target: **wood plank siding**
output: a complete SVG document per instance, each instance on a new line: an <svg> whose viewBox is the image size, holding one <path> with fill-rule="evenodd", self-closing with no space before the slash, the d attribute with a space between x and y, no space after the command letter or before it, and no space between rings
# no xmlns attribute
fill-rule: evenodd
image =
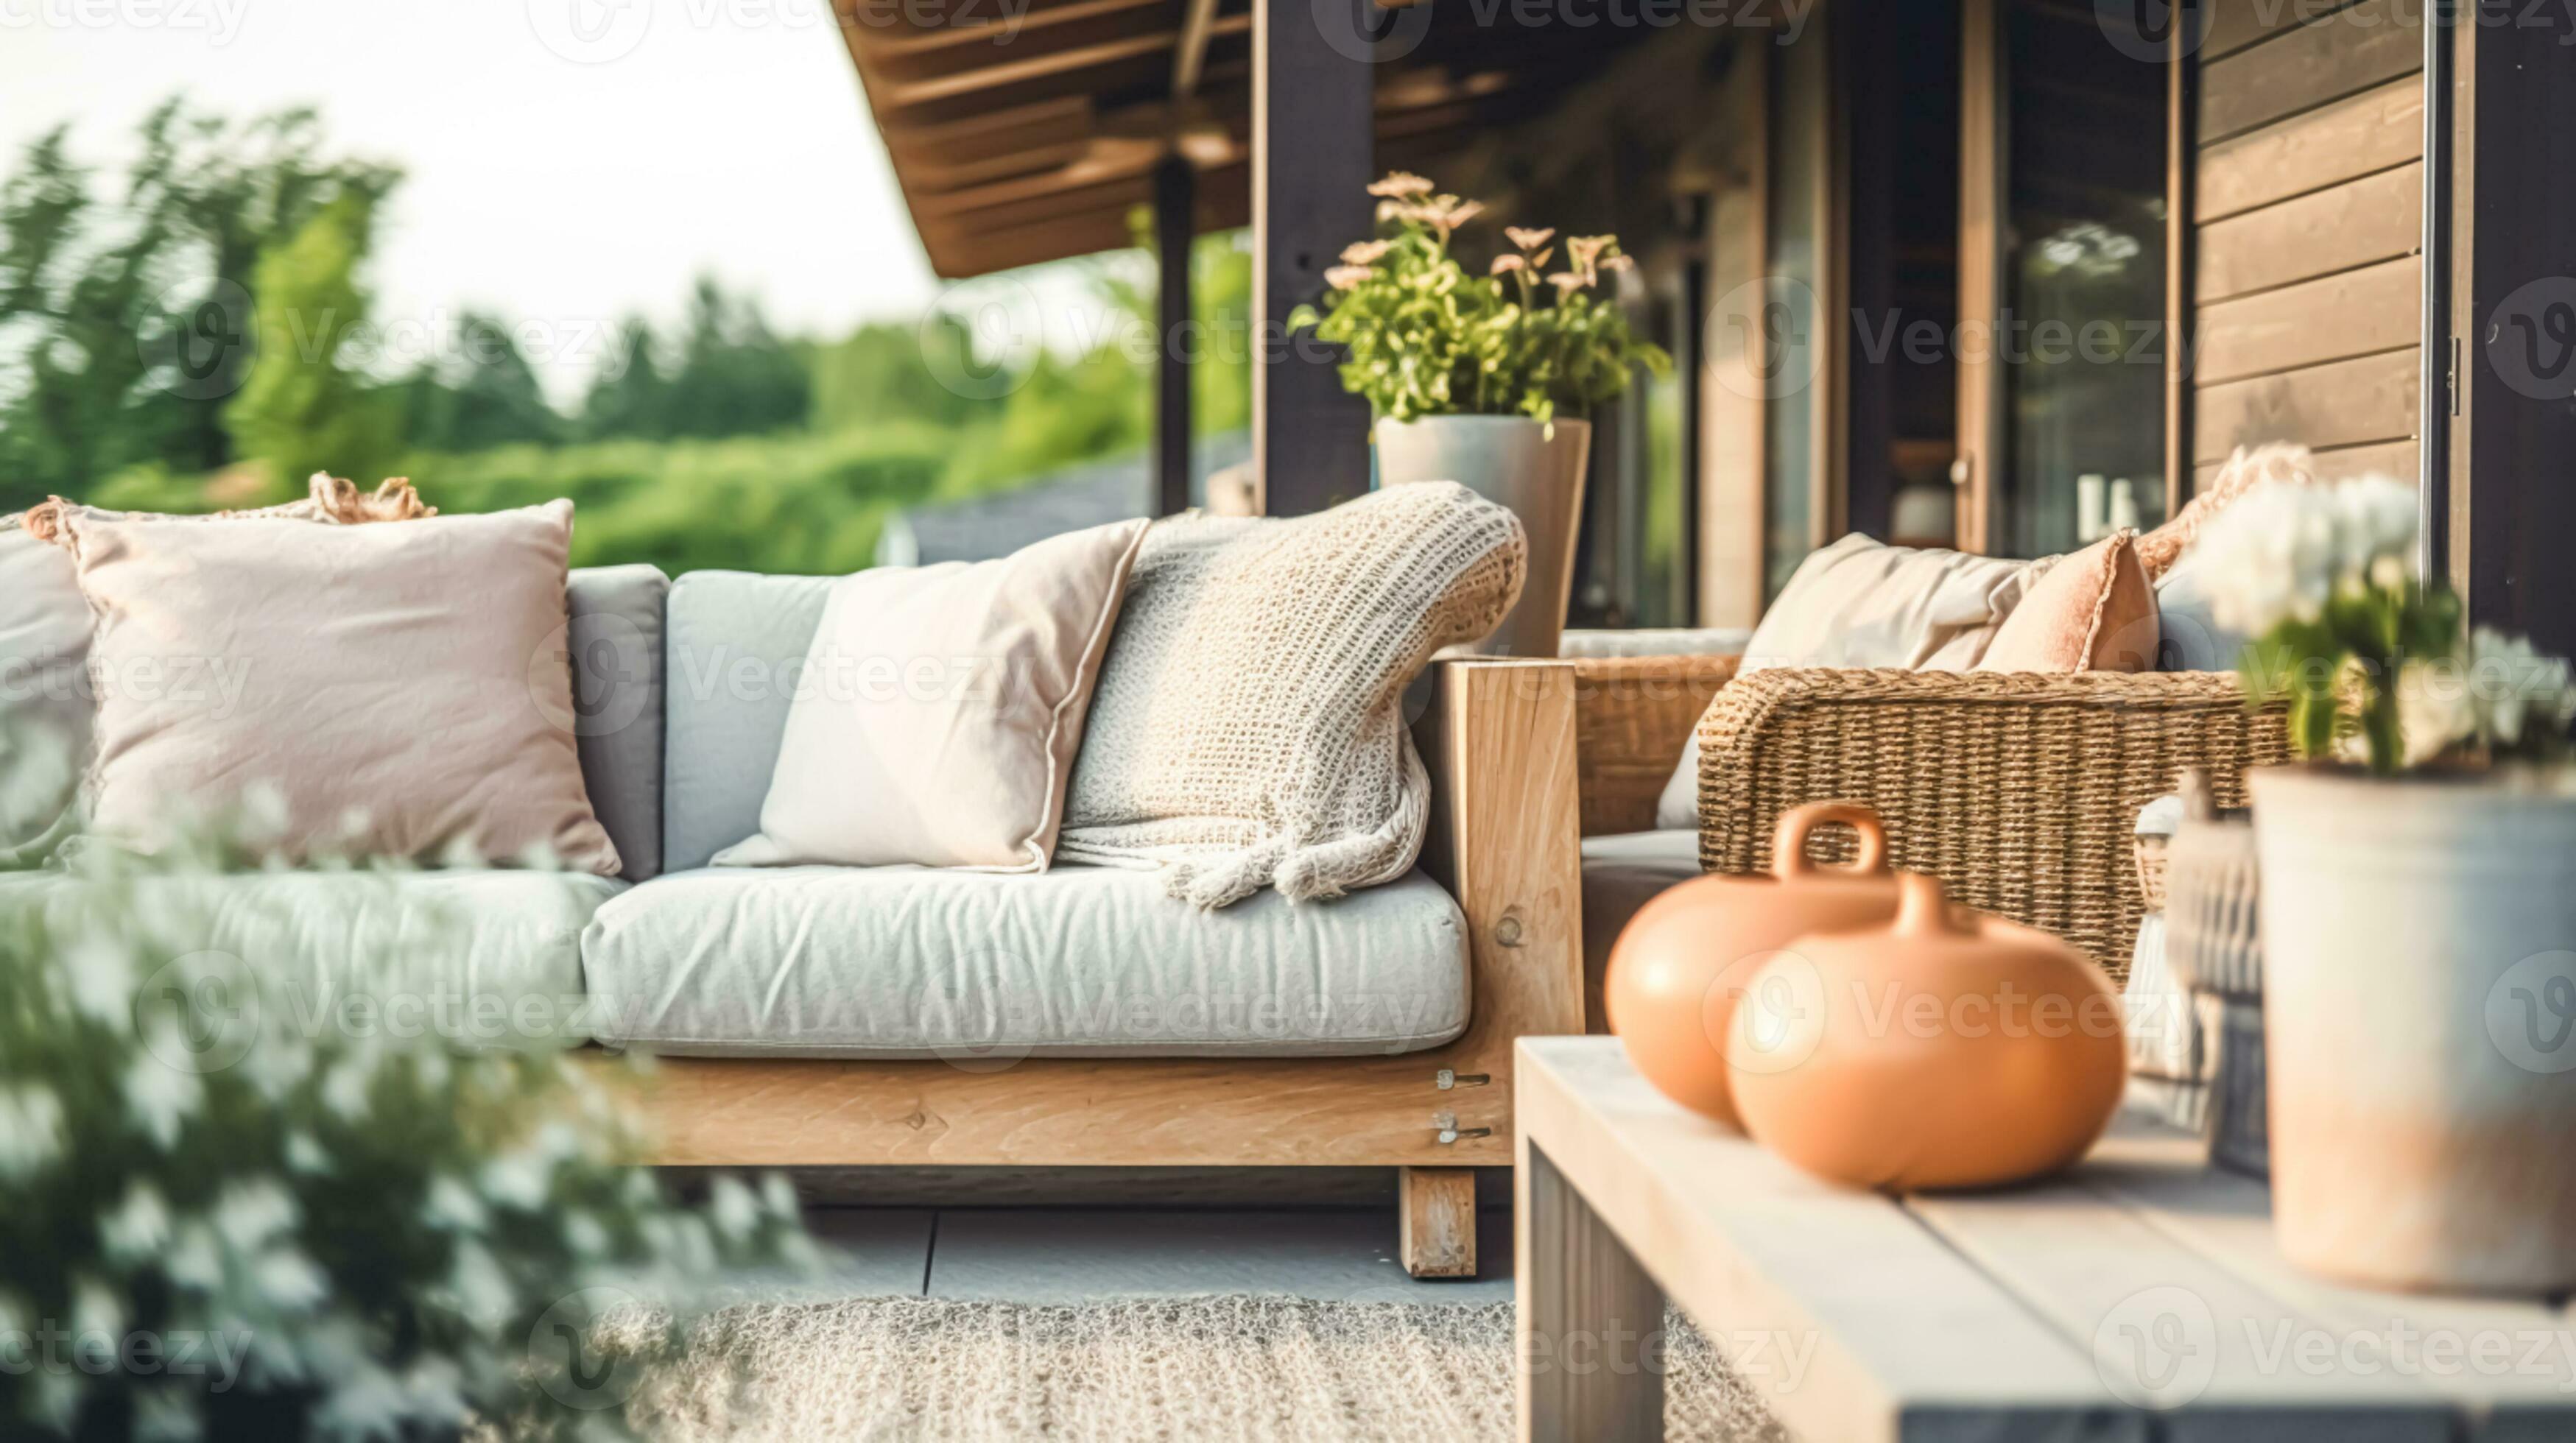
<svg viewBox="0 0 2576 1443"><path fill-rule="evenodd" d="M2420 323L2422 167L2421 5L2418 0L2218 0L2197 63L2192 219L2194 241L2191 444L2194 479L2203 484L2234 446L2289 439L2315 448L2328 472L2383 470L2411 477L2416 455Z"/></svg>

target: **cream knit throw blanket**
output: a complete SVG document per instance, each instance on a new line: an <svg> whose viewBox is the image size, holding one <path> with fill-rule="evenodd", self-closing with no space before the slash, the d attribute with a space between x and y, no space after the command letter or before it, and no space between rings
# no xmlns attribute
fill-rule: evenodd
<svg viewBox="0 0 2576 1443"><path fill-rule="evenodd" d="M1103 669L1071 780L1059 858L1162 870L1170 893L1205 907L1224 907L1270 884L1296 902L1393 881L1412 868L1429 822L1430 784L1403 717L1404 685L1444 646L1476 640L1495 629L1519 595L1526 569L1526 539L1515 515L1453 482L1394 485L1315 516L1278 520L1187 516L1159 523L1147 534Z"/></svg>

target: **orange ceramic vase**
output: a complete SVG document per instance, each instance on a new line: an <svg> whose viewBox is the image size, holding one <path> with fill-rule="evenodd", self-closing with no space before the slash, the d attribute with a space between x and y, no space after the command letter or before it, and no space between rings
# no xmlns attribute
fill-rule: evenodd
<svg viewBox="0 0 2576 1443"><path fill-rule="evenodd" d="M2050 934L1949 905L1937 878L1901 874L1902 905L1892 926L1799 938L1752 977L1728 1038L1734 1100L1750 1135L1799 1167L1830 1180L1893 1192L1997 1186L2054 1172L2081 1159L2107 1126L2125 1086L2125 1056L2119 998L2106 976L2078 951Z"/></svg>
<svg viewBox="0 0 2576 1443"><path fill-rule="evenodd" d="M1853 803L1813 803L1785 812L1776 831L1772 876L1702 876L1672 887L1641 908L1616 941L1606 968L1604 1011L1635 1069L1675 1102L1733 1126L1741 1126L1731 1099L1725 1044L1734 1005L1746 982L1777 950L1802 935L1887 921L1898 908L1895 875L1887 869L1885 832L1876 812ZM1849 867L1818 867L1804 853L1814 830L1833 823L1851 826L1861 839L1858 860Z"/></svg>

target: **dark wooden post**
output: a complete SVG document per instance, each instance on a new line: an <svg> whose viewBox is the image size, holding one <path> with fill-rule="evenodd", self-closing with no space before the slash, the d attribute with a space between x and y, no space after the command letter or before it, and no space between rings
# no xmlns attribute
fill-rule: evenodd
<svg viewBox="0 0 2576 1443"><path fill-rule="evenodd" d="M1366 404L1342 391L1328 347L1286 336L1285 317L1296 304L1318 300L1341 248L1372 234L1373 203L1364 190L1373 177L1373 66L1366 44L1378 17L1375 0L1347 0L1326 8L1303 0L1254 0L1253 169L1254 296L1253 449L1266 514L1303 514L1362 493L1369 483Z"/></svg>
<svg viewBox="0 0 2576 1443"><path fill-rule="evenodd" d="M1195 227L1195 174L1188 160L1176 154L1163 158L1153 175L1154 224L1158 270L1155 474L1157 515L1172 515L1189 509L1192 473L1192 366L1196 347L1206 340L1194 334L1191 267Z"/></svg>
<svg viewBox="0 0 2576 1443"><path fill-rule="evenodd" d="M2544 654L2576 654L2576 570L2564 559L2568 538L2576 535L2576 190L2566 183L2576 172L2576 49L2564 24L2534 23L2523 8L2497 0L2474 0L2474 23L2456 25L2454 156L2453 325L2425 341L2449 351L2450 435L2449 553L2473 622L2527 634ZM2428 414L2443 404L2442 389L2423 396Z"/></svg>

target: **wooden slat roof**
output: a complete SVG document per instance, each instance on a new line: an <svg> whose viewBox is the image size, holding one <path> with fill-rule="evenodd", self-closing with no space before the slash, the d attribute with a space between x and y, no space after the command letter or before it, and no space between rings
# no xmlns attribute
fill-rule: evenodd
<svg viewBox="0 0 2576 1443"><path fill-rule="evenodd" d="M1153 168L1178 150L1196 166L1198 224L1203 231L1248 224L1250 211L1251 0L1033 0L1015 24L996 0L838 0L842 31L914 222L937 274L958 278L1130 245L1130 214L1150 202ZM1490 126L1533 114L1641 35L1600 25L1533 36L1503 24L1435 25L1412 54L1378 67L1376 99L1379 165L1428 167Z"/></svg>

